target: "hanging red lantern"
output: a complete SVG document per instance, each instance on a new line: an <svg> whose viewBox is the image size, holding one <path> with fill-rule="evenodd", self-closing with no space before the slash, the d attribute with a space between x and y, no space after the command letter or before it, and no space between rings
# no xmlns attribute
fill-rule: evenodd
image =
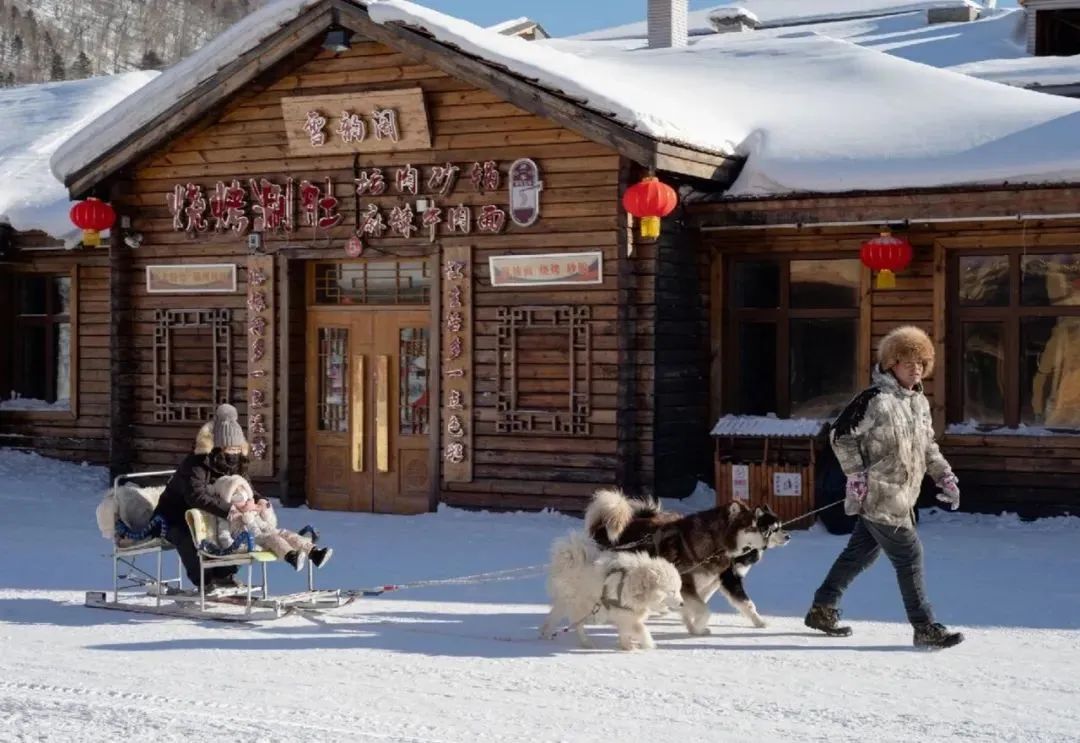
<svg viewBox="0 0 1080 743"><path fill-rule="evenodd" d="M72 222L83 231L83 245L90 247L96 247L100 245L100 232L111 228L115 222L116 216L114 209L109 204L94 197L89 197L84 201L77 203L71 208L69 215Z"/></svg>
<svg viewBox="0 0 1080 743"><path fill-rule="evenodd" d="M860 252L860 257L863 264L878 274L875 285L877 289L890 289L896 287L895 272L902 270L908 266L912 259L913 251L911 244L905 239L894 237L888 229L883 229L879 236L863 243Z"/></svg>
<svg viewBox="0 0 1080 743"><path fill-rule="evenodd" d="M640 219L641 236L645 238L657 238L660 233L660 219L670 214L678 203L678 197L674 189L652 176L647 176L624 192L622 203L627 212Z"/></svg>

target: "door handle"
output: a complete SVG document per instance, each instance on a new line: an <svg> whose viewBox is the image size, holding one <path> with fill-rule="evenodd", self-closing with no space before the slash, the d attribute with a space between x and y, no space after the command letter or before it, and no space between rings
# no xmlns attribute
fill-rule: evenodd
<svg viewBox="0 0 1080 743"><path fill-rule="evenodd" d="M365 430L365 382L366 378L365 365L365 356L359 354L354 357L351 399L352 419L351 433L352 461L352 472L364 472Z"/></svg>
<svg viewBox="0 0 1080 743"><path fill-rule="evenodd" d="M385 355L379 355L376 360L375 379L375 416L376 438L376 468L378 472L389 472L389 357Z"/></svg>

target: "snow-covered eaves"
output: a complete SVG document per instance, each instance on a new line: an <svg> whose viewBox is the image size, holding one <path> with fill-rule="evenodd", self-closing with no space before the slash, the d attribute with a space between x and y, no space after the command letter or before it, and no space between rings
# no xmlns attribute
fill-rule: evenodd
<svg viewBox="0 0 1080 743"><path fill-rule="evenodd" d="M507 36L516 36L532 40L550 38L550 35L541 24L527 17L520 17L486 27L489 30Z"/></svg>
<svg viewBox="0 0 1080 743"><path fill-rule="evenodd" d="M71 223L68 216L71 204L66 187L50 173L49 161L58 148L85 126L158 76L157 71L137 71L118 75L0 89L0 214L6 214L13 227L20 232L41 231L56 239L62 239L70 246L77 242L80 234Z"/></svg>
<svg viewBox="0 0 1080 743"><path fill-rule="evenodd" d="M774 416L726 415L718 419L711 432L712 436L729 437L752 437L799 438L816 437L823 428L825 421L810 419L784 419Z"/></svg>

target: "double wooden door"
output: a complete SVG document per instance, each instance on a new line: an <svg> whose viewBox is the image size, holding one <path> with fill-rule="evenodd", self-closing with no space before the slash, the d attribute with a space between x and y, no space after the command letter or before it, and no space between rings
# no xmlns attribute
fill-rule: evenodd
<svg viewBox="0 0 1080 743"><path fill-rule="evenodd" d="M431 485L430 343L429 310L350 310L309 308L307 331L307 499L312 508L389 513L419 513L428 511Z"/></svg>

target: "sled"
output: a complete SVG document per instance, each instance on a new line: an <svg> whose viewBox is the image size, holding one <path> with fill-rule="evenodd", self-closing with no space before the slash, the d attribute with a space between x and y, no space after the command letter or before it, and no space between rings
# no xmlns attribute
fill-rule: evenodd
<svg viewBox="0 0 1080 743"><path fill-rule="evenodd" d="M113 589L111 601L105 591L86 591L84 600L87 607L147 614L232 622L256 622L277 619L296 612L319 612L344 606L352 601L337 589L317 590L314 585L314 567L309 561L307 567L307 591L277 596L270 595L267 565L278 560L271 552L262 550L215 555L202 549L202 543L212 537L212 516L193 508L185 514L199 558L201 573L207 568L231 566L247 567L247 584L245 588L207 592L201 580L196 589L184 590L183 567L178 555L176 577L166 576L164 563L167 553L176 551L175 547L164 539L156 537L136 542L116 538L113 548ZM125 481L172 475L174 470L125 474L114 479L114 489ZM137 563L139 557L149 557L155 561L154 569L147 569ZM255 566L261 567L260 584L255 586L252 581Z"/></svg>

